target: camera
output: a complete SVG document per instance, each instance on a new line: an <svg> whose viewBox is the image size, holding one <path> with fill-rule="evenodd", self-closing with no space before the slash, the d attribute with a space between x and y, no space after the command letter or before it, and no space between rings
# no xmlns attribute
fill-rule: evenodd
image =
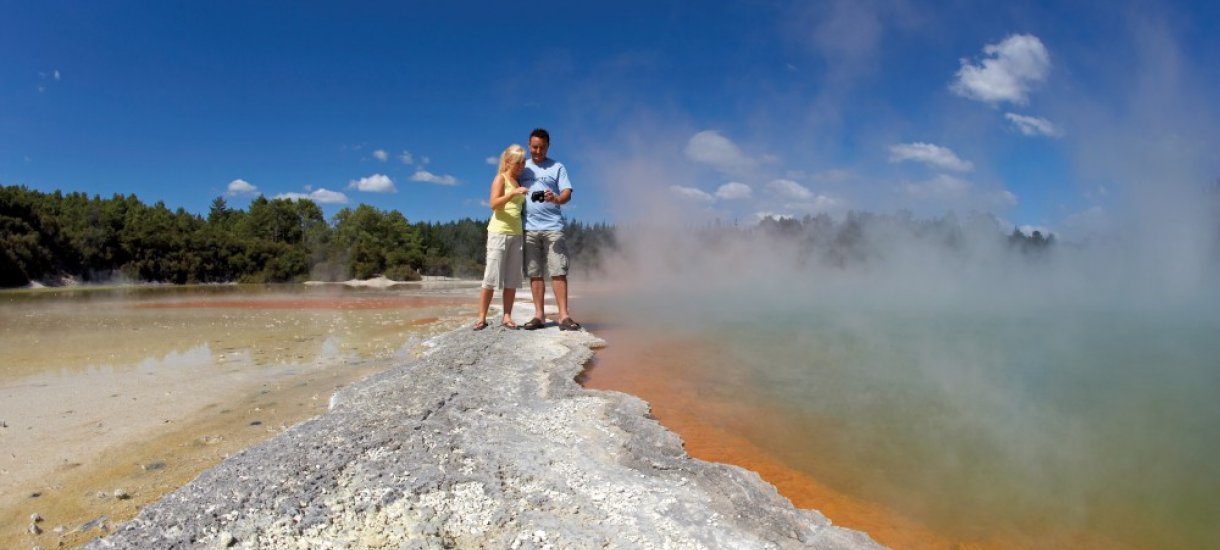
<svg viewBox="0 0 1220 550"><path fill-rule="evenodd" d="M533 192L530 196L530 200L533 202L545 202L545 190L538 190Z"/></svg>

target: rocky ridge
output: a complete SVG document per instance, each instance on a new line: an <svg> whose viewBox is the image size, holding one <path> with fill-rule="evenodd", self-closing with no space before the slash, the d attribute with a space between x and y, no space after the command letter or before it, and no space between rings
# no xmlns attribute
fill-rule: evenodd
<svg viewBox="0 0 1220 550"><path fill-rule="evenodd" d="M433 338L420 358L345 388L333 397L331 410L231 458L143 510L137 518L86 548L589 548L880 548L866 534L836 527L815 510L799 510L751 471L689 458L678 437L651 419L646 402L622 393L582 389L574 380L603 342L585 332L561 332L553 327L537 331L459 330Z"/></svg>

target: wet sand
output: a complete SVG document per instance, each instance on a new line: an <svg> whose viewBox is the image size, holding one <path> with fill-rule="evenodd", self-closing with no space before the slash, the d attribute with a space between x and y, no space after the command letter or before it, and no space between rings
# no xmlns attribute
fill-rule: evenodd
<svg viewBox="0 0 1220 550"><path fill-rule="evenodd" d="M723 389L701 385L696 365L712 362L719 355L714 342L691 339L675 341L672 335L658 336L610 322L601 327L595 318L587 325L610 344L598 352L593 366L586 371L581 381L585 387L626 392L646 400L660 423L680 435L689 454L703 460L734 464L758 473L798 507L817 509L839 526L868 532L879 543L897 549L972 549L1005 550L1027 548L1047 548L1082 549L1123 548L1124 544L1089 533L1073 532L1052 533L1042 532L1032 535L1013 529L1006 532L971 531L968 525L952 532L926 524L885 504L865 498L792 468L744 435L759 428L750 420L777 413L742 404ZM853 468L845 464L829 464L828 468Z"/></svg>
<svg viewBox="0 0 1220 550"><path fill-rule="evenodd" d="M134 516L142 506L179 487L227 457L327 409L330 396L341 387L391 366L411 353L412 344L466 323L472 299L466 296L402 296L373 293L270 296L237 293L198 298L96 300L85 304L70 299L6 305L0 324L0 348L6 360L0 368L0 447L0 548L77 546ZM32 513L43 518L35 534L30 531Z"/></svg>

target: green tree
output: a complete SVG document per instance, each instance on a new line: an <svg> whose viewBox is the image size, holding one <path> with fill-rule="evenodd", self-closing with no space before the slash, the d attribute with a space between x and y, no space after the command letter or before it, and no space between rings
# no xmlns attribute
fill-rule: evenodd
<svg viewBox="0 0 1220 550"><path fill-rule="evenodd" d="M422 243L418 233L398 211L384 212L370 206L362 204L355 209L345 208L335 215L335 221L332 257L344 258L348 273L355 278L366 278L391 273L400 279L418 279L418 272L424 256Z"/></svg>

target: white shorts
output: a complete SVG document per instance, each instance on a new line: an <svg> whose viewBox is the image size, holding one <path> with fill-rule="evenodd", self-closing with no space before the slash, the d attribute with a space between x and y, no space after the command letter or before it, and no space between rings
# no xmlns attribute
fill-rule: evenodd
<svg viewBox="0 0 1220 550"><path fill-rule="evenodd" d="M523 256L524 236L495 233L489 233L487 238L485 274L482 283L482 288L489 289L520 288L523 278Z"/></svg>

